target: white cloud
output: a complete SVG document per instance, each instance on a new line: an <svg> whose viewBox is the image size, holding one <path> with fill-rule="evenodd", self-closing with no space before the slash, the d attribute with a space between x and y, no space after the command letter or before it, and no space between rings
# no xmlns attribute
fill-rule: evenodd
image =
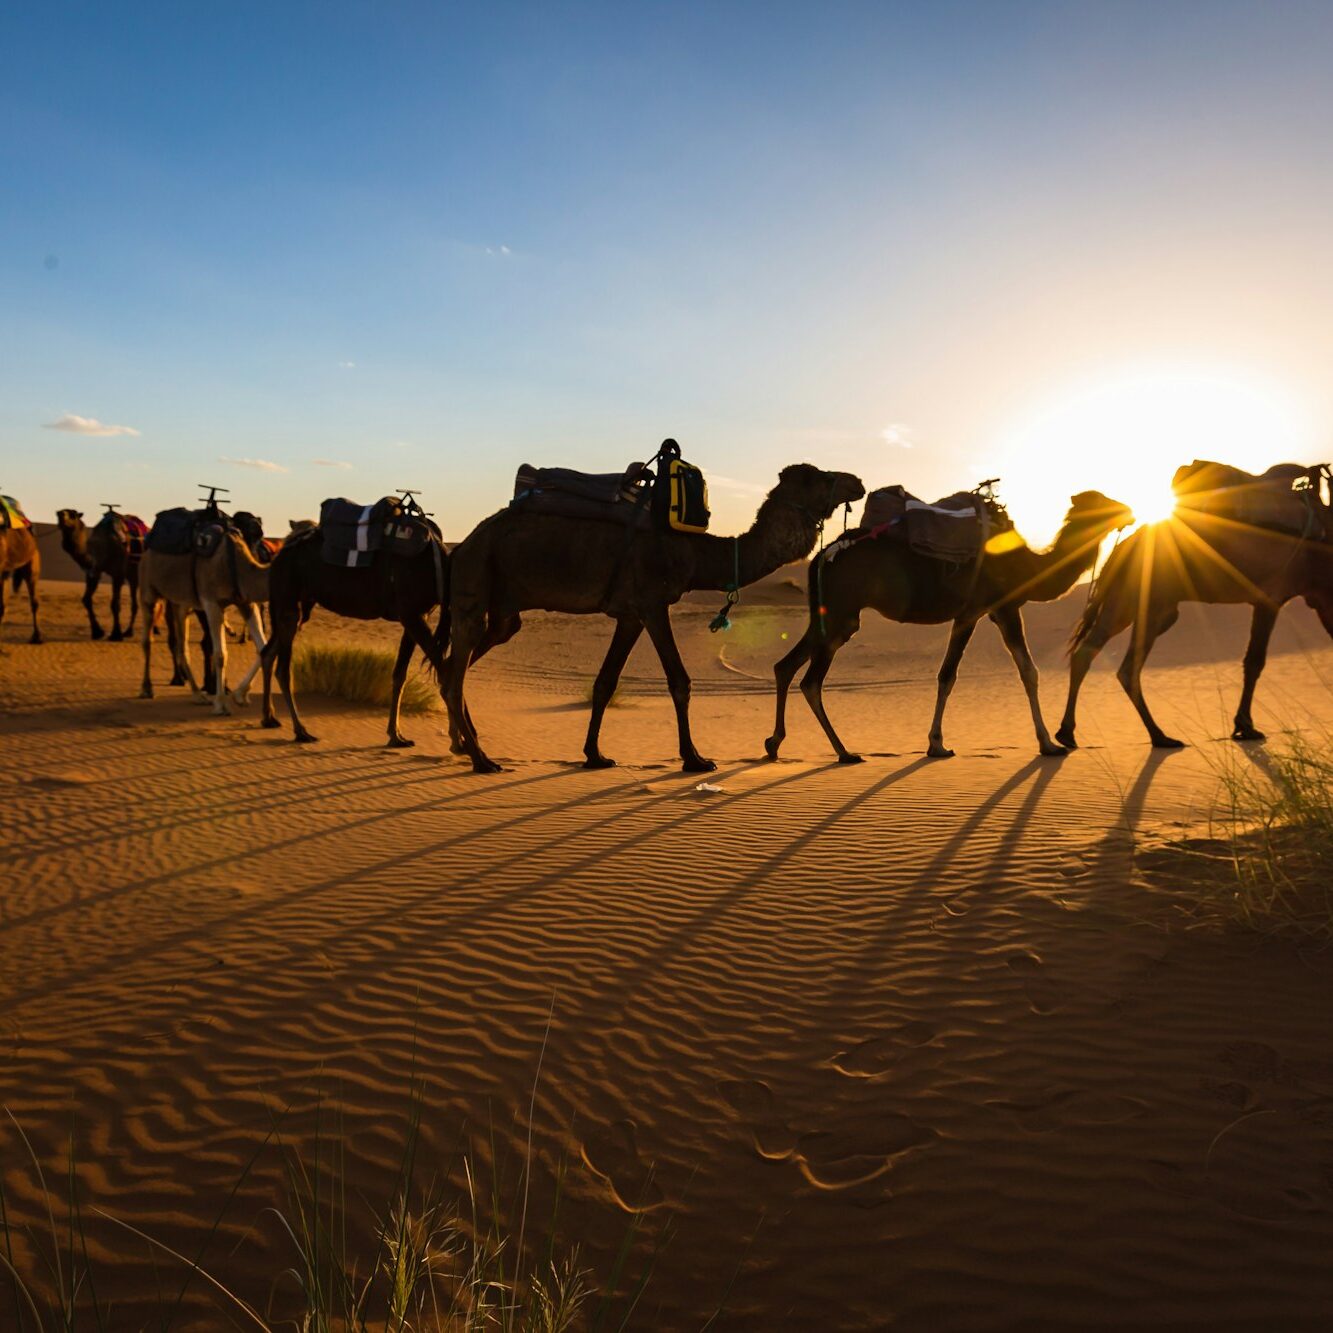
<svg viewBox="0 0 1333 1333"><path fill-rule="evenodd" d="M352 369L356 367L356 362L349 360L340 360L338 363L339 367L343 369Z"/></svg>
<svg viewBox="0 0 1333 1333"><path fill-rule="evenodd" d="M881 437L886 443L906 449L910 449L914 447L911 428L904 423L891 423L881 431Z"/></svg>
<svg viewBox="0 0 1333 1333"><path fill-rule="evenodd" d="M349 462L323 459L315 459L311 462L316 466L345 470L351 470L353 465Z"/></svg>
<svg viewBox="0 0 1333 1333"><path fill-rule="evenodd" d="M497 247L485 247L485 253L489 255L503 257L510 257L512 254L511 248L506 245L501 245Z"/></svg>
<svg viewBox="0 0 1333 1333"><path fill-rule="evenodd" d="M137 429L123 425L106 424L94 418L84 417L70 413L65 413L52 423L44 423L44 428L97 437L125 436L138 437L140 433Z"/></svg>
<svg viewBox="0 0 1333 1333"><path fill-rule="evenodd" d="M219 458L220 462L236 466L247 467L271 473L286 473L290 470L282 465L264 459L236 458L223 456Z"/></svg>

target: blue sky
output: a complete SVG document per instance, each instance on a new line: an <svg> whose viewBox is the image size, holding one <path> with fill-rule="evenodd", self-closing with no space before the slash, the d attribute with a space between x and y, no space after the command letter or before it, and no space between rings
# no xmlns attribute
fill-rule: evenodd
<svg viewBox="0 0 1333 1333"><path fill-rule="evenodd" d="M38 517L111 499L144 513L190 500L195 481L218 481L278 531L334 493L369 499L402 484L418 486L453 537L502 504L523 460L610 470L673 434L712 476L719 531L743 525L782 464L807 458L935 495L1011 471L1018 515L1040 529L1052 502L1031 475L1064 492L1100 484L1098 451L1023 426L1087 382L1175 366L1269 386L1290 411L1253 449L1329 451L1333 204L1333 6L1204 4L618 5L173 4L9 6L0 22L0 485ZM1142 452L1166 472L1216 439L1218 422L1184 416L1178 454L1145 434ZM137 431L109 436L49 427L74 417Z"/></svg>

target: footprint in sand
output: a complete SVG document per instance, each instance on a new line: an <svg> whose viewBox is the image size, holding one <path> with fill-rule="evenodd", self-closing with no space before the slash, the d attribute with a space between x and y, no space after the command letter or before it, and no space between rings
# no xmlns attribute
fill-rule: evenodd
<svg viewBox="0 0 1333 1333"><path fill-rule="evenodd" d="M650 1212L663 1204L662 1192L654 1180L652 1163L644 1163L638 1147L636 1127L632 1120L622 1119L589 1134L581 1148L582 1160L591 1173L608 1189L614 1202L626 1212L637 1214Z"/></svg>
<svg viewBox="0 0 1333 1333"><path fill-rule="evenodd" d="M766 1083L756 1080L725 1080L716 1085L721 1098L746 1121L751 1132L755 1148L759 1155L770 1160L783 1160L790 1157L796 1146L797 1135L779 1116L772 1092Z"/></svg>
<svg viewBox="0 0 1333 1333"><path fill-rule="evenodd" d="M1028 1132L1041 1133L1068 1127L1091 1127L1123 1123L1144 1113L1148 1104L1139 1099L1121 1094L1079 1090L1058 1090L1036 1101L1018 1102L994 1100L987 1103L989 1107L1011 1114L1020 1126Z"/></svg>
<svg viewBox="0 0 1333 1333"><path fill-rule="evenodd" d="M1020 951L1008 955L1005 960L1007 966L1016 975L1021 978L1031 1011L1040 1015L1052 1013L1057 1008L1057 990L1046 973L1043 962L1036 954L1026 951Z"/></svg>
<svg viewBox="0 0 1333 1333"><path fill-rule="evenodd" d="M779 1117L773 1093L765 1083L753 1080L723 1081L716 1086L724 1101L748 1122L757 1152L771 1161L792 1161L808 1182L823 1190L842 1190L867 1183L884 1174L901 1159L929 1144L936 1137L934 1132L901 1115L864 1109L855 1124L844 1124L836 1128L797 1133Z"/></svg>
<svg viewBox="0 0 1333 1333"><path fill-rule="evenodd" d="M821 1190L840 1190L867 1183L886 1173L900 1160L931 1142L936 1135L904 1115L888 1114L875 1117L874 1122L856 1130L842 1129L803 1134L799 1139L793 1156L804 1178Z"/></svg>
<svg viewBox="0 0 1333 1333"><path fill-rule="evenodd" d="M838 1072L852 1078L874 1078L887 1072L899 1059L904 1048L918 1047L928 1044L938 1035L936 1028L926 1022L911 1022L889 1033L866 1040L834 1056L830 1063Z"/></svg>

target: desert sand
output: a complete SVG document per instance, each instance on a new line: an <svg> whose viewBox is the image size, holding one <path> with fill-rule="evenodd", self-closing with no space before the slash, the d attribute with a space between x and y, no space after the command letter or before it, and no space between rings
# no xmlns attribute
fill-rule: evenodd
<svg viewBox="0 0 1333 1333"><path fill-rule="evenodd" d="M218 720L176 690L138 701L139 646L88 642L75 584L45 584L46 646L28 647L12 615L0 654L0 799L6 872L0 910L0 1096L58 1184L72 1132L82 1199L193 1256L221 1214L203 1263L261 1308L291 1255L266 1209L284 1198L273 1132L309 1144L319 1103L346 1143L348 1189L383 1200L416 1081L423 1091L422 1160L461 1190L461 1157L512 1182L531 1142L530 1230L544 1235L561 1175L557 1240L605 1283L632 1222L632 1254L612 1304L617 1328L643 1267L652 1270L629 1327L722 1329L1325 1328L1333 1317L1333 973L1329 956L1198 919L1141 871L1142 852L1208 821L1223 763L1262 763L1264 750L1227 742L1247 613L1187 607L1145 676L1157 716L1192 747L1154 753L1112 675L1123 641L1106 653L1084 693L1078 753L1038 760L1020 685L993 628L978 632L945 721L953 761L922 757L943 632L871 623L837 661L825 698L860 766L839 767L798 694L781 763L760 761L771 718L770 666L804 622L798 570L747 592L731 632L707 633L718 597L683 602L674 619L694 685L695 740L719 765L711 794L677 770L671 710L651 648L639 645L602 737L612 771L578 768L588 687L610 631L607 621L537 616L468 678L473 715L503 774L481 778L449 753L441 714L405 718L414 751L385 750L382 711L305 699L314 747L258 727L258 706ZM1333 724L1333 648L1306 610L1284 613L1255 715L1277 743L1283 728ZM152 1311L165 1262L128 1232L92 1215L87 1230L102 1287L130 1328ZM1028 614L1050 723L1064 698L1061 647L1085 592ZM36 1223L45 1208L12 1123L0 1127L10 1217ZM229 1327L220 1301L199 1281L186 1294L187 1327ZM318 614L310 637L392 643L397 635Z"/></svg>

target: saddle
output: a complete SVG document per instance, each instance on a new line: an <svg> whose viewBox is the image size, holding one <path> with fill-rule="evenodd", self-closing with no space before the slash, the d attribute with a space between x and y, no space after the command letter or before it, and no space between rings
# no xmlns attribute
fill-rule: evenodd
<svg viewBox="0 0 1333 1333"><path fill-rule="evenodd" d="M321 536L321 554L324 562L348 568L369 568L381 552L402 557L412 557L426 549L432 539L441 540L439 527L413 503L406 503L398 497L387 496L370 505L362 505L340 497L322 501L318 530Z"/></svg>
<svg viewBox="0 0 1333 1333"><path fill-rule="evenodd" d="M31 522L24 513L17 500L10 496L0 495L0 530L16 529L20 530L32 528Z"/></svg>
<svg viewBox="0 0 1333 1333"><path fill-rule="evenodd" d="M129 560L136 563L142 556L149 531L148 527L141 518L135 515L109 510L98 521L96 527L106 529L118 543L126 546Z"/></svg>
<svg viewBox="0 0 1333 1333"><path fill-rule="evenodd" d="M976 491L957 492L931 503L924 502L898 484L872 491L868 496L860 525L863 530L906 541L911 549L924 556L954 564L970 564L979 560L990 537L997 532L1012 529L1012 522L1001 505Z"/></svg>
<svg viewBox="0 0 1333 1333"><path fill-rule="evenodd" d="M644 463L633 462L621 473L589 474L565 468L539 468L525 463L517 471L510 507L526 511L645 527L650 523L649 488L652 474Z"/></svg>
<svg viewBox="0 0 1333 1333"><path fill-rule="evenodd" d="M216 507L194 510L175 508L158 512L145 541L146 548L161 554L178 555L194 555L201 558L210 557L216 552L229 531L240 535L256 559L262 559L263 520L246 511L239 511L232 517Z"/></svg>
<svg viewBox="0 0 1333 1333"><path fill-rule="evenodd" d="M641 529L654 524L663 529L694 533L706 532L710 518L705 477L699 468L683 460L676 440L666 439L650 463L660 464L655 473L649 463L633 462L622 473L590 474L563 468L538 468L525 463L518 469L510 507L527 511L616 523Z"/></svg>
<svg viewBox="0 0 1333 1333"><path fill-rule="evenodd" d="M1324 538L1328 535L1325 506L1320 501L1319 483L1324 467L1307 468L1296 464L1276 464L1259 475L1209 460L1196 460L1177 469L1172 480L1172 489L1177 498L1177 508L1302 537Z"/></svg>

